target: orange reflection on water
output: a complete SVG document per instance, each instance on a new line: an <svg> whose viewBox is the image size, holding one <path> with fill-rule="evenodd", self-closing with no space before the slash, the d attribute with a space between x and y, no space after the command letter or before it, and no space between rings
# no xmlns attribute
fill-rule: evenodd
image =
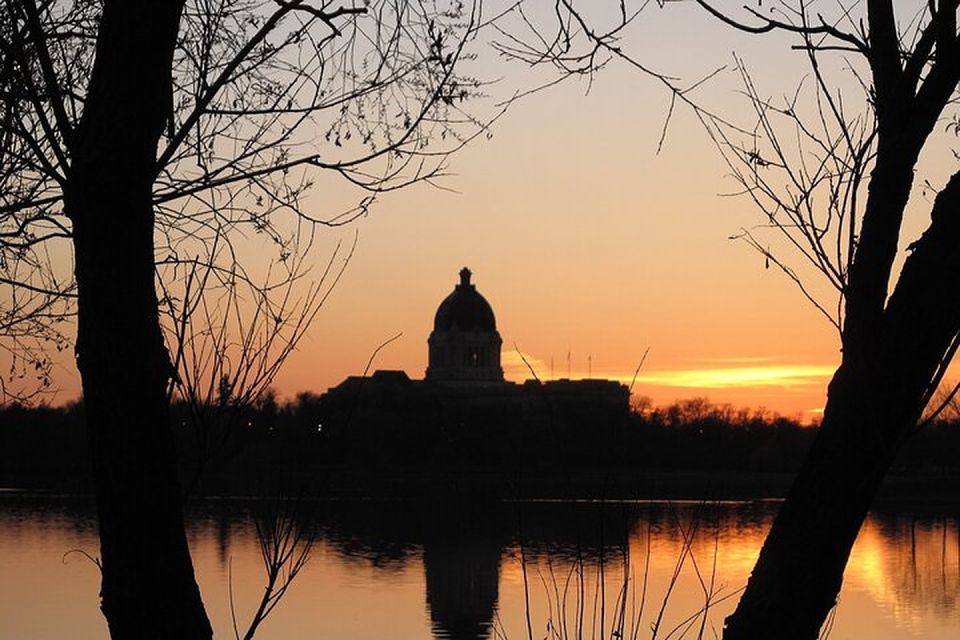
<svg viewBox="0 0 960 640"><path fill-rule="evenodd" d="M908 628L922 626L925 617L932 615L950 623L960 631L960 544L956 523L944 519L919 521L915 519L885 522L872 518L867 521L855 545L845 577L845 590L865 590L871 598L889 610L898 625Z"/></svg>
<svg viewBox="0 0 960 640"><path fill-rule="evenodd" d="M526 579L532 602L533 619L544 628L566 624L568 629L576 626L582 617L584 629L600 632L600 610L595 602L600 592L607 593L603 624L608 638L623 596L626 592L626 636L638 629L641 637L649 637L652 627L659 624L660 637L675 632L677 637L697 637L702 619L698 613L710 601L705 637L713 637L709 629L721 630L723 618L733 612L739 590L746 583L772 519L772 509L763 516L736 508L726 509L716 518L706 510L696 516L690 508L669 517L636 523L630 534L627 563L613 544L605 553L602 589L599 564L594 557L579 570L576 562L528 556ZM921 520L877 515L869 516L851 554L833 622L832 638L956 638L960 632L960 541L956 519ZM524 600L524 573L519 552L515 548L504 555L500 615L511 624L519 624L524 612L509 604ZM584 594L586 607L580 607L580 592Z"/></svg>
<svg viewBox="0 0 960 640"><path fill-rule="evenodd" d="M459 511L418 506L413 503L371 501L330 506L310 563L261 632L265 638L333 637L347 640L527 638L527 614L535 638L546 637L549 625L569 631L581 626L587 638L602 625L607 637L621 610L626 631L638 630L637 639L650 638L652 625L659 624L658 638L696 637L702 625L708 638L719 632L749 574L776 509L776 503L497 503ZM955 639L960 631L960 541L957 517L944 511L928 516L908 511L870 515L850 557L831 638L901 639L914 637L935 640ZM70 548L96 554L96 529L91 513L74 512L46 498L42 503L0 504L0 556L6 560L0 594L0 638L91 640L104 637L105 626L97 608L97 569L77 554L62 558ZM217 637L233 636L229 602L232 592L242 626L263 589L263 571L255 533L242 502L218 501L204 505L204 513L191 515L190 542L202 591ZM708 597L712 603L706 621L698 614Z"/></svg>

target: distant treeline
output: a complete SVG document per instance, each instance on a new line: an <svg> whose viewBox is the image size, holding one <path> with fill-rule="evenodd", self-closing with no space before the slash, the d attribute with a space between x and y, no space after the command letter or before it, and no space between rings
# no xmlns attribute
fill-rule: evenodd
<svg viewBox="0 0 960 640"><path fill-rule="evenodd" d="M684 400L663 408L642 407L618 415L584 416L569 408L520 412L499 406L425 406L387 401L376 403L335 402L306 392L283 404L270 395L254 407L193 407L177 402L172 409L184 484L212 490L220 483L263 477L277 470L308 476L316 469L344 469L353 474L398 469L432 471L475 469L489 472L524 473L617 469L654 472L789 473L798 469L817 429L774 414L711 404L703 399ZM0 409L0 486L86 490L89 482L89 459L82 406L73 404L58 408L9 406ZM944 421L929 425L912 438L894 465L897 473L929 477L960 477L960 423Z"/></svg>

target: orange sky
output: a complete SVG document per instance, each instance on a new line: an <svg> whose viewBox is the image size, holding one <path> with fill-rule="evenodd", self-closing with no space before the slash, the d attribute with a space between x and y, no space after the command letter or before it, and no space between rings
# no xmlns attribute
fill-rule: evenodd
<svg viewBox="0 0 960 640"><path fill-rule="evenodd" d="M531 377L514 350L519 347L544 378L549 378L551 357L556 377L567 376L566 353L571 352L570 375L614 378L629 382L647 346L651 350L633 391L661 403L694 396L810 417L822 404L825 385L839 358L835 331L773 270L765 270L762 258L728 236L760 221L749 201L717 196L733 189L720 158L690 113L678 111L664 151L655 153L668 99L656 85L623 68L613 66L598 76L588 96L584 84L571 84L530 96L514 106L495 128L494 137L474 145L452 160L453 175L443 182L458 194L420 186L386 199L359 227L361 241L352 264L307 341L278 379L279 389L322 389L362 370L375 346L401 331L403 336L379 353L374 367L404 369L419 378L426 367L426 344L436 306L452 289L462 265L472 268L476 285L493 305L504 344L503 359L507 377L516 381ZM662 67L695 74L712 65L675 57L669 32L652 26L634 40L663 60ZM716 45L708 55L729 58L733 41L756 50L758 60L777 50L784 65L793 59L780 43L743 41L722 30L706 29ZM724 107L738 108L732 72L704 95ZM761 64L756 73L766 76L768 68Z"/></svg>
<svg viewBox="0 0 960 640"><path fill-rule="evenodd" d="M492 303L504 342L503 365L510 380L529 377L514 348L518 346L544 377L566 375L568 351L572 377L595 376L629 381L646 348L651 350L633 391L661 403L696 396L810 418L823 405L825 384L840 358L836 332L775 269L765 269L763 258L728 236L762 222L752 204L744 198L720 197L736 188L702 128L687 110L677 109L663 152L655 152L669 99L655 83L621 66L613 65L598 75L588 95L584 83L570 83L521 99L495 126L492 139L478 140L452 159L444 191L425 184L382 196L370 214L351 227L326 232L315 251L322 262L336 242L360 234L355 255L339 285L274 385L283 397L305 390L318 392L363 369L372 351L389 336L404 334L379 353L373 368L403 369L419 378L426 367L426 341L437 304L451 291L461 266L471 267L478 290ZM733 50L743 57L764 93L776 96L792 91L805 69L802 56L790 50L787 37L743 37L708 20L690 3L651 12L626 38L634 54L660 69L691 79L731 61ZM723 113L749 121L734 70L727 70L697 95ZM492 60L478 64L488 77L503 77L489 103L532 81L531 76ZM311 205L322 215L357 197L328 177L320 182ZM59 400L76 396L77 373L66 364L58 371ZM934 157L918 177L939 180L949 167ZM907 235L916 235L928 215L921 200L916 221L907 225Z"/></svg>
<svg viewBox="0 0 960 640"><path fill-rule="evenodd" d="M556 377L567 375L566 352L570 351L572 377L599 376L629 381L647 346L651 350L634 390L661 403L696 396L794 414L822 407L824 386L838 359L836 332L774 270L765 270L762 258L727 236L758 221L749 203L716 195L725 190L724 168L703 134L686 114L678 115L670 143L658 157L655 152L663 98L652 91L653 104L644 104L646 86L639 82L630 104L616 97L621 88L613 79L601 78L588 97L571 87L536 95L517 105L497 127L494 139L475 145L453 160L456 175L445 182L460 193L456 195L421 186L390 198L360 224L360 243L351 266L310 336L278 380L279 389L321 389L363 369L374 347L400 331L404 335L378 354L374 367L404 369L419 377L426 366L426 341L437 304L452 290L461 266L471 267L478 290L492 303L504 342L503 359L507 377L518 381L530 376L515 351L517 346L547 379L552 357Z"/></svg>

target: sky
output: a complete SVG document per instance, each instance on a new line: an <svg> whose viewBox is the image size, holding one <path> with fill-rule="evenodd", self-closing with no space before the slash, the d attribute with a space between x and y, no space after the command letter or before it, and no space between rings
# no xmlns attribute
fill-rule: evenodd
<svg viewBox="0 0 960 640"><path fill-rule="evenodd" d="M453 157L439 186L422 184L381 196L371 212L349 227L322 232L314 253L318 265L325 262L336 243L360 238L346 272L272 386L286 399L301 391L320 392L363 370L375 349L393 336L402 335L378 352L371 369L402 369L417 379L426 369L427 341L437 304L452 291L462 266L473 270L473 282L493 307L504 346L502 356L506 378L518 381L531 377L520 352L543 379L597 377L633 382L633 393L661 405L692 396L814 420L824 405L825 386L840 360L837 331L799 293L793 284L747 245L729 237L763 222L750 200L728 195L737 188L709 137L689 109L675 109L662 150L657 148L670 98L659 84L622 64L613 63L596 75L591 83L577 79L518 99L492 129ZM721 66L726 68L694 94L699 102L739 122L750 123L733 55L743 58L762 94L776 97L792 93L806 72L805 61L788 36L745 36L715 22L690 3L669 3L666 9L650 9L623 38L625 49L654 68L691 82ZM483 77L499 79L475 108L481 113L499 99L551 77L546 72L532 73L481 52L474 70ZM357 195L331 181L315 191L310 202L317 212L333 211ZM56 371L59 401L79 395L78 374L67 362ZM937 157L925 159L923 179L938 180L950 168ZM919 196L917 222L907 224L906 239L923 225L923 198ZM812 274L801 272L816 294L831 297ZM839 83L854 104L857 92L849 75ZM771 238L773 251L784 249Z"/></svg>
<svg viewBox="0 0 960 640"><path fill-rule="evenodd" d="M720 196L736 188L704 130L688 110L676 110L663 150L656 153L669 96L655 83L622 65L612 65L596 76L593 83L572 82L522 98L494 127L492 139L478 141L452 159L444 191L423 184L390 196L358 225L360 240L351 264L311 332L276 381L278 390L321 390L363 370L375 347L399 332L403 335L378 353L372 368L403 369L420 378L426 366L426 341L438 303L453 290L460 267L469 266L478 289L493 306L504 342L502 359L507 378L520 381L531 377L521 351L540 377L604 377L631 383L645 352L650 349L632 389L660 405L689 396L814 418L824 402L824 388L839 360L837 332L777 271L765 268L764 258L728 236L760 222L759 214L746 199ZM754 42L699 18L693 6L657 12L631 36L636 56L655 60L660 69L693 79L721 64L732 64L734 47L775 93L790 89L777 76L790 69L793 84L804 68L783 39ZM744 110L732 68L699 94L720 110ZM511 66L500 83L520 85L537 80Z"/></svg>

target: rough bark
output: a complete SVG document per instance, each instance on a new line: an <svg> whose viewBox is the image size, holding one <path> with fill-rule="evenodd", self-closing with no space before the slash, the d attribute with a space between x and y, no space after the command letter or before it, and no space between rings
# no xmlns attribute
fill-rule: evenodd
<svg viewBox="0 0 960 640"><path fill-rule="evenodd" d="M98 511L102 572L101 605L113 639L210 638L212 634L195 579L184 528L166 389L172 370L160 328L155 287L152 191L158 142L169 108L171 63L183 2L174 0L131 4L122 0L104 3L94 65L82 118L70 143L74 155L65 191L66 208L74 227L75 270L78 289L77 361L82 381L92 455Z"/></svg>

